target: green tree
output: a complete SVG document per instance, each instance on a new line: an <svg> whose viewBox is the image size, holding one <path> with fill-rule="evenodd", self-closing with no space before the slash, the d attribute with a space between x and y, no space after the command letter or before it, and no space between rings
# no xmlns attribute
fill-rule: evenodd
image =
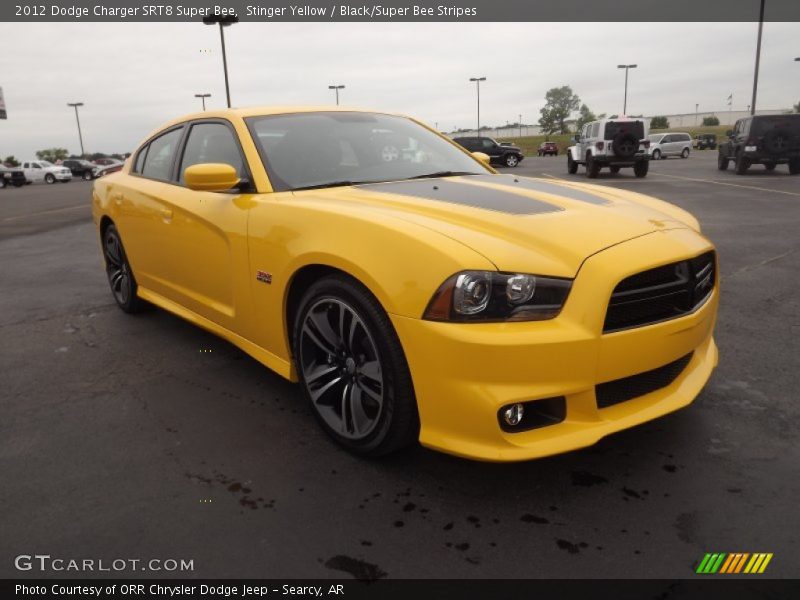
<svg viewBox="0 0 800 600"><path fill-rule="evenodd" d="M66 149L62 148L47 148L49 149L40 150L35 153L38 159L47 161L55 163L59 160L63 160L69 157L69 153Z"/></svg>
<svg viewBox="0 0 800 600"><path fill-rule="evenodd" d="M21 163L12 155L8 155L2 162L7 165L11 167L18 167Z"/></svg>
<svg viewBox="0 0 800 600"><path fill-rule="evenodd" d="M593 121L597 119L597 117L590 109L585 103L580 106L579 112L579 116L574 122L574 127L575 131L580 131L585 124Z"/></svg>
<svg viewBox="0 0 800 600"><path fill-rule="evenodd" d="M717 116L711 116L709 117L704 117L702 123L703 126L719 126L720 122Z"/></svg>
<svg viewBox="0 0 800 600"><path fill-rule="evenodd" d="M570 86L563 86L548 90L545 97L546 105L540 110L541 116L538 122L541 129L547 135L555 133L568 133L567 120L570 114L580 108L580 99L572 90Z"/></svg>
<svg viewBox="0 0 800 600"><path fill-rule="evenodd" d="M670 126L669 122L666 116L655 116L651 118L650 127L652 129L668 129Z"/></svg>

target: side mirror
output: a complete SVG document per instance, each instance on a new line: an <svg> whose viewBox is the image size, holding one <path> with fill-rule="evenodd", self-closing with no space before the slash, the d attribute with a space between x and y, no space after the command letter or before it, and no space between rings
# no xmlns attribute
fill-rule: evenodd
<svg viewBox="0 0 800 600"><path fill-rule="evenodd" d="M726 132L726 136L731 137L733 137L733 130L727 130Z"/></svg>
<svg viewBox="0 0 800 600"><path fill-rule="evenodd" d="M471 153L473 157L486 165L490 165L490 156L482 152L477 151Z"/></svg>
<svg viewBox="0 0 800 600"><path fill-rule="evenodd" d="M230 165L222 163L204 163L192 165L186 168L184 172L184 179L188 188L197 191L202 191L221 192L230 190L236 186L240 180L234 167Z"/></svg>

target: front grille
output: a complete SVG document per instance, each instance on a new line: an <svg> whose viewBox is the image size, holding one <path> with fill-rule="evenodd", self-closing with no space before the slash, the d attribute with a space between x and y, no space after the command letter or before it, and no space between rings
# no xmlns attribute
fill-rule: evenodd
<svg viewBox="0 0 800 600"><path fill-rule="evenodd" d="M596 399L598 408L606 408L628 400L642 396L668 386L683 372L694 354L690 353L664 366L648 371L624 378L615 380L597 385L595 389Z"/></svg>
<svg viewBox="0 0 800 600"><path fill-rule="evenodd" d="M648 270L631 276L621 281L614 289L607 310L603 331L605 333L646 325L678 317L693 312L709 297L715 285L715 253L710 251L695 258L674 263Z"/></svg>

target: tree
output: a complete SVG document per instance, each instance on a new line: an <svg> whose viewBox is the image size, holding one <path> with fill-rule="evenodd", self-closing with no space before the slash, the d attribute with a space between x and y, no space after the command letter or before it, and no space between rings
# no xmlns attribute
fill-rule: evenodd
<svg viewBox="0 0 800 600"><path fill-rule="evenodd" d="M42 150L38 151L35 153L38 159L48 161L54 163L60 160L68 159L69 153L66 149L62 148L49 148Z"/></svg>
<svg viewBox="0 0 800 600"><path fill-rule="evenodd" d="M655 116L651 118L650 127L652 129L668 129L670 126L669 122L666 116Z"/></svg>
<svg viewBox="0 0 800 600"><path fill-rule="evenodd" d="M9 155L2 162L7 165L11 167L16 167L20 166L20 162L16 160L16 159L13 155Z"/></svg>
<svg viewBox="0 0 800 600"><path fill-rule="evenodd" d="M579 116L574 122L574 127L575 131L580 131L585 124L593 121L597 119L597 117L590 109L585 103L580 106L579 112Z"/></svg>
<svg viewBox="0 0 800 600"><path fill-rule="evenodd" d="M566 122L572 112L578 110L580 103L580 98L574 93L569 85L548 90L545 97L546 105L540 110L541 116L539 120L539 125L543 132L548 135L555 133L567 133L568 129Z"/></svg>
<svg viewBox="0 0 800 600"><path fill-rule="evenodd" d="M719 126L720 122L717 116L711 116L709 117L704 117L702 123L703 126Z"/></svg>

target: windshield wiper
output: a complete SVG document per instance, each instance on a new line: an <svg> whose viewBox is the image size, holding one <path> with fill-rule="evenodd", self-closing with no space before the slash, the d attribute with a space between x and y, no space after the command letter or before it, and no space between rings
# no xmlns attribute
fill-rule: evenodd
<svg viewBox="0 0 800 600"><path fill-rule="evenodd" d="M478 173L462 171L440 171L438 172L430 173L412 177L408 179L412 179L435 178L442 177L448 177L468 175L478 175Z"/></svg>
<svg viewBox="0 0 800 600"><path fill-rule="evenodd" d="M341 180L324 183L292 188L291 192L292 191L297 191L319 189L331 187L336 187L353 186L372 182L362 181L358 181Z"/></svg>

